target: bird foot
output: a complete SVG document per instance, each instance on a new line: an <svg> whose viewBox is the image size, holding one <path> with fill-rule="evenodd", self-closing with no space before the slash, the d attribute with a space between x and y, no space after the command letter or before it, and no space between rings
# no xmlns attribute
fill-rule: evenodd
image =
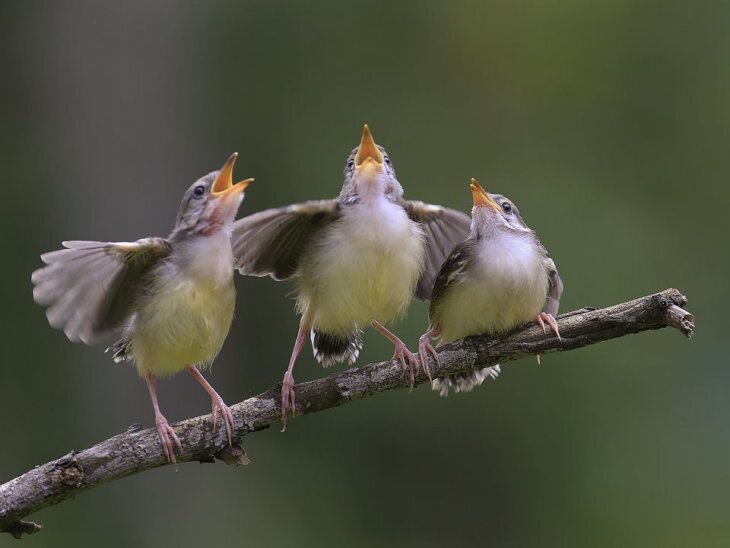
<svg viewBox="0 0 730 548"><path fill-rule="evenodd" d="M390 341L394 345L395 349L392 360L398 360L405 371L409 371L410 375L410 386L412 391L415 383L415 376L418 370L418 361L416 357L407 347L403 341L390 331L382 324L378 321L374 320L371 325ZM431 379L430 369L426 360L422 365L425 373Z"/></svg>
<svg viewBox="0 0 730 548"><path fill-rule="evenodd" d="M415 381L415 376L418 370L418 361L414 353L412 353L402 341L394 342L395 348L394 354L391 359L400 361L404 371L408 371L410 378L410 385L412 391ZM431 380L430 369L427 361L422 363L424 370L429 378Z"/></svg>
<svg viewBox="0 0 730 548"><path fill-rule="evenodd" d="M432 381L430 370L428 363L428 355L431 355L435 363L440 367L441 365L438 354L430 342L430 337L428 333L419 338L419 356L421 364L430 380Z"/></svg>
<svg viewBox="0 0 730 548"><path fill-rule="evenodd" d="M227 433L229 444L232 448L232 435L235 429L234 425L234 421L232 413L221 397L207 381L196 367L192 366L187 366L188 371L201 385L211 397L212 405L212 413L213 429L215 433L219 415L222 419Z"/></svg>
<svg viewBox="0 0 730 548"><path fill-rule="evenodd" d="M559 331L558 325L553 315L545 312L541 312L537 317L536 320L542 329L545 334L547 334L546 323L556 335L558 340L562 340Z"/></svg>
<svg viewBox="0 0 730 548"><path fill-rule="evenodd" d="M287 371L282 382L282 397L281 402L282 424L282 432L286 431L287 416L290 411L293 417L296 409L294 386L294 379L292 374Z"/></svg>
<svg viewBox="0 0 730 548"><path fill-rule="evenodd" d="M217 425L218 417L220 416L225 427L230 448L232 445L232 434L235 429L233 416L231 410L225 403L220 396L212 397L212 407L213 427L215 432Z"/></svg>
<svg viewBox="0 0 730 548"><path fill-rule="evenodd" d="M175 445L182 453L182 448L181 443L173 428L170 426L165 417L160 414L156 417L156 428L165 454L169 462L175 464L176 462L174 451Z"/></svg>
<svg viewBox="0 0 730 548"><path fill-rule="evenodd" d="M536 318L537 323L539 324L545 334L547 334L546 323L556 335L559 341L562 341L559 331L558 325L553 315L545 312L541 312ZM541 363L539 354L537 354L536 359L539 366Z"/></svg>

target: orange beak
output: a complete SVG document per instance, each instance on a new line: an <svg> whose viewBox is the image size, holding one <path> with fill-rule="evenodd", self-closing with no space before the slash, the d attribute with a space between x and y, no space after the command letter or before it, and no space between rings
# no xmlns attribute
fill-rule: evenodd
<svg viewBox="0 0 730 548"><path fill-rule="evenodd" d="M384 157L378 148L374 140L367 124L365 124L362 133L361 141L355 160L355 164L358 168L368 160L373 161L380 166L382 166L384 161Z"/></svg>
<svg viewBox="0 0 730 548"><path fill-rule="evenodd" d="M218 198L229 195L240 193L244 191L246 187L252 183L255 179L251 178L239 182L234 185L232 182L233 169L238 153L234 152L228 159L221 169L212 186L211 191L211 195Z"/></svg>
<svg viewBox="0 0 730 548"><path fill-rule="evenodd" d="M501 212L501 208L483 188L476 179L472 178L470 184L470 186L473 198L473 203L475 207L482 206L490 207L497 212Z"/></svg>

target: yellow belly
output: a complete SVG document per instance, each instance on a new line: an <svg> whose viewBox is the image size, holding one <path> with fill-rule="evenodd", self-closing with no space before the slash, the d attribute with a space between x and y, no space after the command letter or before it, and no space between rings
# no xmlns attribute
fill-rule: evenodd
<svg viewBox="0 0 730 548"><path fill-rule="evenodd" d="M523 238L510 238L506 236L493 242L485 242L479 259L465 278L454 283L443 300L436 304L431 320L442 328L441 341L446 342L472 335L487 333L493 334L507 331L534 319L544 307L548 288L548 272L544 264L545 257L535 245Z"/></svg>
<svg viewBox="0 0 730 548"><path fill-rule="evenodd" d="M140 375L153 374L157 376L172 375L190 365L209 366L220 350L229 330L233 316L235 300L235 292L232 281L228 284L203 283L187 279L173 284L162 284L157 290L154 297L140 307L137 313L132 341L132 353Z"/></svg>
<svg viewBox="0 0 730 548"><path fill-rule="evenodd" d="M547 277L544 281L515 288L505 287L495 289L485 284L466 285L454 288L446 301L439 306L431 320L442 328L440 339L442 343L448 342L468 336L486 333L493 334L504 332L535 319L544 306L547 287Z"/></svg>
<svg viewBox="0 0 730 548"><path fill-rule="evenodd" d="M409 219L403 210L392 205L392 209L369 209L350 215L332 229L315 250L303 270L298 287L298 307L308 323L316 329L332 333L349 333L356 327L365 327L375 320L385 323L404 313L412 297L423 263L424 246L421 228Z"/></svg>

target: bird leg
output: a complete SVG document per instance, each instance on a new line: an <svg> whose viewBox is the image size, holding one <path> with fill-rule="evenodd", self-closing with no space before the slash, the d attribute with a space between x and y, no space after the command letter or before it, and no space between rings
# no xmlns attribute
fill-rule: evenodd
<svg viewBox="0 0 730 548"><path fill-rule="evenodd" d="M537 323L539 324L545 334L547 334L546 323L556 335L559 341L562 341L559 331L558 325L553 315L549 313L542 311L536 318ZM538 353L536 356L538 365L540 365L540 356Z"/></svg>
<svg viewBox="0 0 730 548"><path fill-rule="evenodd" d="M288 368L284 376L282 383L282 397L281 402L282 424L282 432L286 431L287 415L290 410L293 416L296 410L293 370L294 365L306 341L310 328L301 321L290 359Z"/></svg>
<svg viewBox="0 0 730 548"><path fill-rule="evenodd" d="M156 379L152 374L148 374L145 378L147 383L155 415L156 428L165 454L169 462L176 463L174 452L175 444L182 453L182 447L180 441L173 428L168 423L166 419L161 413L159 408L156 390Z"/></svg>
<svg viewBox="0 0 730 548"><path fill-rule="evenodd" d="M415 375L418 369L418 361L413 353L409 351L405 343L379 322L373 319L372 326L395 345L395 350L392 359L397 359L401 364L404 369L409 371L412 389L414 385ZM423 362L422 366L429 379L431 379L430 369L427 362Z"/></svg>
<svg viewBox="0 0 730 548"><path fill-rule="evenodd" d="M430 339L438 337L440 335L441 331L440 327L436 326L432 327L419 338L419 355L421 363L431 380L430 371L428 367L428 354L431 354L435 363L440 367L441 365L438 354L430 342Z"/></svg>
<svg viewBox="0 0 730 548"><path fill-rule="evenodd" d="M185 367L191 375L199 382L211 398L212 402L212 413L214 432L216 427L219 414L226 429L229 444L232 448L232 433L235 429L233 416L231 411L220 396L195 367L191 366Z"/></svg>

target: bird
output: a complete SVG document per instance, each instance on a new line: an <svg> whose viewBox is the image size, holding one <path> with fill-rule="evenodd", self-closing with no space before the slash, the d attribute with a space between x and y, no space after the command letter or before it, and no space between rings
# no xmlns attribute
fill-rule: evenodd
<svg viewBox="0 0 730 548"><path fill-rule="evenodd" d="M166 457L171 464L176 462L175 447L182 450L179 438L160 410L157 396L156 379L186 370L200 383L211 398L214 430L220 415L230 444L234 426L232 412L200 372L211 366L230 329L235 305L234 260L231 244L232 225L246 188L254 179L247 179L233 185L232 175L237 153L232 153L220 171L212 172L193 183L184 194L173 230L167 238L151 237L130 242L62 241L64 248L40 255L45 265L32 273L33 297L38 304L47 308L46 314L51 327L62 329L70 341L94 344L113 332L121 330L121 338L108 349L116 362L134 360L139 375L145 379L153 406L156 427Z"/></svg>
<svg viewBox="0 0 730 548"><path fill-rule="evenodd" d="M422 363L428 361L429 354L439 364L439 356L429 340L436 337L442 344L473 335L506 333L530 321L537 321L546 334L546 324L560 340L559 328L556 321L563 285L555 264L533 230L527 226L514 203L503 195L487 193L475 178L470 183L473 201L471 228L468 238L455 247L440 269L435 282L429 308L429 328L419 339L419 357ZM451 388L456 392L468 392L488 378L496 378L500 372L499 364L476 372L437 378L432 381L432 388L445 397Z"/></svg>
<svg viewBox="0 0 730 548"><path fill-rule="evenodd" d="M369 127L364 124L359 145L350 152L344 167L344 180L340 194L336 199L310 201L262 211L235 221L233 229L233 249L241 275L269 276L276 280L294 279L295 283L296 308L301 317L289 364L283 379L281 407L283 432L286 428L287 413L296 411L293 370L297 359L309 336L315 358L324 368L340 362L354 364L362 347L362 330L369 325L394 344L394 357L411 376L411 385L418 368L417 357L385 324L403 315L413 296L425 300L429 298L438 269L453 247L469 233L469 217L464 212L418 201L405 200L390 157L383 147L376 144Z"/></svg>

